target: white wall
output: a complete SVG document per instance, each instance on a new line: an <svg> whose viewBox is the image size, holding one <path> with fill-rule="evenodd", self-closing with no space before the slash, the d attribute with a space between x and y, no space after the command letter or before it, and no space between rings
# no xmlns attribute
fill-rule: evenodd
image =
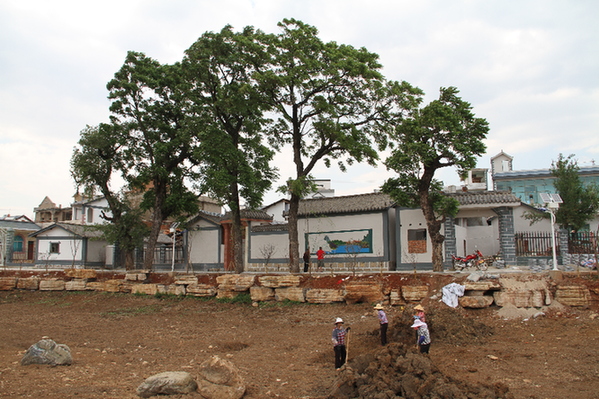
<svg viewBox="0 0 599 399"><path fill-rule="evenodd" d="M379 213L370 213L368 214L363 214L336 216L328 216L317 218L299 219L298 224L300 255L303 254L305 246L305 233L318 233L348 231L367 229L372 229L372 253L360 253L355 255L358 257L383 257L385 247L384 234L384 224L383 220L387 214ZM309 242L311 253L315 254L318 249L318 244L314 242ZM328 258L347 258L347 254L331 254Z"/></svg>
<svg viewBox="0 0 599 399"><path fill-rule="evenodd" d="M188 231L189 255L191 262L195 264L215 264L219 262L223 262L223 250L220 240L220 226L214 224L202 219L201 219L194 225L189 227Z"/></svg>

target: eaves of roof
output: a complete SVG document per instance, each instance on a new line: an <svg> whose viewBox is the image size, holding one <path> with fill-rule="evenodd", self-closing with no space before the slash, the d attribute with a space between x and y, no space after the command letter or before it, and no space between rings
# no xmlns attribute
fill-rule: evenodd
<svg viewBox="0 0 599 399"><path fill-rule="evenodd" d="M381 193L370 193L347 196L330 197L301 200L299 204L298 216L303 217L317 216L331 214L342 214L353 213L372 212L384 210L393 207L395 203L388 194Z"/></svg>
<svg viewBox="0 0 599 399"><path fill-rule="evenodd" d="M469 208L492 207L502 206L513 207L519 206L521 203L520 199L510 192L506 191L486 191L482 192L463 192L447 194L446 195L455 199L459 202L460 208Z"/></svg>

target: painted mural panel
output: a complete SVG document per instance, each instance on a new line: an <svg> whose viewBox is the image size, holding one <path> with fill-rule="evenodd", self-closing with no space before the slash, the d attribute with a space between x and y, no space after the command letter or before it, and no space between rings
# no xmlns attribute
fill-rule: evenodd
<svg viewBox="0 0 599 399"><path fill-rule="evenodd" d="M305 241L310 247L311 253L315 253L320 246L328 254L346 254L369 253L373 253L372 229L360 229L358 230L330 231L326 232L321 232L305 233Z"/></svg>

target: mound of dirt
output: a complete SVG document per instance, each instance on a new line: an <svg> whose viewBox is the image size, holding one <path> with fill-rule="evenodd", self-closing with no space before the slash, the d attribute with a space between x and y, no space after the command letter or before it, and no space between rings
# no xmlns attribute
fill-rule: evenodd
<svg viewBox="0 0 599 399"><path fill-rule="evenodd" d="M510 399L514 398L505 384L499 383L492 385L468 383L454 379L445 375L433 364L428 356L408 352L406 345L393 343L382 348L377 352L363 355L356 358L343 368L328 398L333 399L358 398L383 399L400 397L407 399L443 398L450 399L464 399L468 398L487 399Z"/></svg>
<svg viewBox="0 0 599 399"><path fill-rule="evenodd" d="M494 334L494 328L474 318L466 311L462 308L453 308L442 305L437 306L431 304L426 307L426 322L428 326L433 344L441 342L453 344L458 346L475 343L480 344L484 343L488 338ZM412 345L416 342L416 336L414 331L409 328L394 328L391 332L390 339L394 342L399 342ZM392 324L396 326L404 326L409 327L413 322L413 316L416 312L411 305L405 307L402 313L396 316L392 320Z"/></svg>

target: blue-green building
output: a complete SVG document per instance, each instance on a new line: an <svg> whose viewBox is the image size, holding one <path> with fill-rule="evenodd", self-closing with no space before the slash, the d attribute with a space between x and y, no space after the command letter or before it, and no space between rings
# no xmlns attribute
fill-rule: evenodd
<svg viewBox="0 0 599 399"><path fill-rule="evenodd" d="M542 204L539 193L556 193L554 185L555 178L549 169L522 170L518 171L512 170L512 164L513 158L502 151L496 156L491 158L491 171L493 182L494 190L501 191L510 191L524 203L531 205ZM579 167L579 175L582 183L586 185L594 183L599 185L599 166L591 166L589 167Z"/></svg>

